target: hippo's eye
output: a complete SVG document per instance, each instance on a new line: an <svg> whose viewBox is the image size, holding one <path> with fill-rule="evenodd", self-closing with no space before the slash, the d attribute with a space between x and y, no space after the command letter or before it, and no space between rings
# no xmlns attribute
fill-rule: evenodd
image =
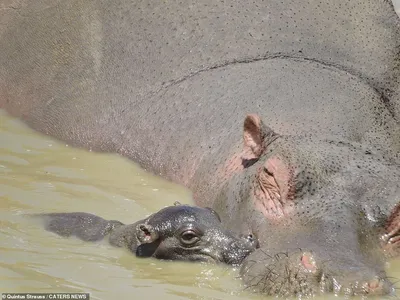
<svg viewBox="0 0 400 300"><path fill-rule="evenodd" d="M182 243L186 245L192 245L198 241L199 239L198 235L192 230L187 230L182 233L180 237Z"/></svg>
<svg viewBox="0 0 400 300"><path fill-rule="evenodd" d="M269 176L273 176L273 175L265 166L264 168L264 172Z"/></svg>

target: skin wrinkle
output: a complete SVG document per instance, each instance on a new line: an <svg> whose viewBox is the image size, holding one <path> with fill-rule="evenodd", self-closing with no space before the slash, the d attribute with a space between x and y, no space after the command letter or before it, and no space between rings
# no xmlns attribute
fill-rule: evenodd
<svg viewBox="0 0 400 300"><path fill-rule="evenodd" d="M195 71L176 79L173 79L164 84L157 90L148 94L147 99L173 86L181 83L188 79L196 76L204 72L210 71L234 65L251 63L261 61L272 60L276 59L283 60L291 60L299 62L320 64L335 71L345 73L357 78L362 82L369 86L380 96L382 101L390 113L397 121L400 125L400 120L397 120L394 109L390 104L390 97L395 91L387 88L377 87L379 84L373 80L363 75L362 72L357 71L353 68L347 67L334 63L314 58L297 55L281 53L274 54L268 54L256 57L246 57L212 65L208 67Z"/></svg>
<svg viewBox="0 0 400 300"><path fill-rule="evenodd" d="M262 193L256 193L255 201L261 201L259 200L264 199L262 204L267 211L263 212L267 218L271 218L270 213L278 217L282 217L283 206L284 204L279 197L280 193L279 188L273 176L267 176L260 168L259 173L258 180L258 185L256 185L256 189L260 189Z"/></svg>
<svg viewBox="0 0 400 300"><path fill-rule="evenodd" d="M268 159L264 167L258 168L257 184L253 186L255 196L254 198L255 204L260 210L260 203L265 210L261 212L269 219L281 218L289 215L292 210L293 202L295 193L294 174L293 168L287 168L281 160L282 159L274 157ZM264 169L268 164L268 169L272 168L272 172L270 171L266 172Z"/></svg>

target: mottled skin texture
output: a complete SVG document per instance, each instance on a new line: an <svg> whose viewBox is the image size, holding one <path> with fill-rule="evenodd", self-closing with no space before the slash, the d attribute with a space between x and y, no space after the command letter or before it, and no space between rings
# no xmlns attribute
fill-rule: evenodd
<svg viewBox="0 0 400 300"><path fill-rule="evenodd" d="M49 1L20 2L0 26L0 106L38 130L74 145L100 151L117 152L134 160L147 170L191 188L198 205L215 207L226 227L245 234L252 233L258 237L261 248L250 255L242 270L244 281L256 290L275 295L312 295L326 290L347 293L385 293L391 289L384 272L385 253L398 254L398 224L400 140L399 62L400 34L399 20L390 2L383 0L233 1L107 1L93 0Z"/></svg>
<svg viewBox="0 0 400 300"><path fill-rule="evenodd" d="M235 236L230 232L221 228L221 220L216 212L208 208L202 208L183 205L179 205L165 208L140 221L127 225L115 220L106 220L98 216L83 212L39 214L33 216L43 218L45 229L65 237L74 236L85 241L99 241L107 236L111 245L118 247L124 247L128 249L138 257L153 257L159 259L187 261L198 261L220 263L225 263L231 265L239 265L249 254L255 250L258 244L251 236Z"/></svg>
<svg viewBox="0 0 400 300"><path fill-rule="evenodd" d="M252 253L242 267L242 274L247 284L257 290L273 295L289 296L293 293L300 295L312 295L328 291L342 292L349 295L390 293L392 287L384 272L385 258L398 255L399 221L397 204L400 200L400 171L398 165L391 164L370 148L358 143L341 140L322 140L315 137L279 135L263 124L257 116L251 115L246 118L244 125L244 158L251 159L251 165L235 175L223 186L215 204L215 210L227 213L221 216L227 227L232 228L239 222L228 218L229 214L241 216L240 230L254 232L262 248Z"/></svg>

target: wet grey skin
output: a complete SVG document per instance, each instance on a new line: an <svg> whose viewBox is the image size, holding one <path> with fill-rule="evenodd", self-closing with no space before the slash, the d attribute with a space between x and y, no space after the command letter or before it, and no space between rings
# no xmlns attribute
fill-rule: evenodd
<svg viewBox="0 0 400 300"><path fill-rule="evenodd" d="M132 160L148 171L190 189L197 206L211 207L221 216L221 227L243 235L253 234L261 246L249 255L241 265L241 275L248 289L268 295L304 297L327 293L363 296L389 294L395 289L384 271L387 259L400 254L400 72L400 23L390 0L258 0L248 1L226 0L112 1L90 0L10 0L0 10L0 107L38 131L75 146L95 151L117 153Z"/></svg>
<svg viewBox="0 0 400 300"><path fill-rule="evenodd" d="M144 219L127 225L115 220L107 220L92 214L81 212L38 214L33 216L43 219L45 229L64 237L76 237L84 241L89 241L93 242L102 240L108 236L109 243L114 246L127 248L138 257L152 257L157 259L217 263L223 263L235 266L239 265L257 246L257 241L251 236L239 236L222 229L219 217L212 209L181 205L169 206Z"/></svg>
<svg viewBox="0 0 400 300"><path fill-rule="evenodd" d="M246 258L241 268L241 274L248 288L264 294L288 297L295 295L301 297L318 295L330 292L349 296L362 295L395 295L395 287L385 274L385 264L388 258L397 257L399 253L400 227L400 168L388 162L376 151L357 143L340 140L324 140L310 136L300 136L280 135L267 126L255 115L248 115L244 123L244 149L242 159L243 171L237 173L222 187L213 208L220 212L225 226L234 230L246 230L255 232L261 246ZM229 202L229 215L241 216L242 220L229 219L224 209Z"/></svg>

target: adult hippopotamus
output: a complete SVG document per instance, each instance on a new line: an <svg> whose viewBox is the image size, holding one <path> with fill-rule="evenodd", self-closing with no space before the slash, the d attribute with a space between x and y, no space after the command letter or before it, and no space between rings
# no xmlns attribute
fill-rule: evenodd
<svg viewBox="0 0 400 300"><path fill-rule="evenodd" d="M0 106L37 130L79 147L118 153L134 160L147 170L190 188L198 206L212 206L220 215L224 226L242 234L254 233L261 246L242 263L241 273L246 284L254 290L277 296L295 295L304 297L326 292L352 294L386 294L394 290L384 271L385 258L399 253L400 147L400 92L399 75L400 23L389 0L314 1L264 0L249 1L159 1L39 0L35 1L17 1L2 12L5 17L0 26Z"/></svg>
<svg viewBox="0 0 400 300"><path fill-rule="evenodd" d="M224 263L231 265L239 265L258 245L258 241L251 236L237 236L230 232L221 228L221 221L217 213L209 208L194 207L186 205L177 205L164 208L144 219L128 225L116 220L107 220L92 214L83 212L35 214L34 217L40 217L44 222L45 229L65 237L74 236L85 241L99 241L108 236L110 244L116 247L124 247L128 249L138 257L153 257L159 259Z"/></svg>

